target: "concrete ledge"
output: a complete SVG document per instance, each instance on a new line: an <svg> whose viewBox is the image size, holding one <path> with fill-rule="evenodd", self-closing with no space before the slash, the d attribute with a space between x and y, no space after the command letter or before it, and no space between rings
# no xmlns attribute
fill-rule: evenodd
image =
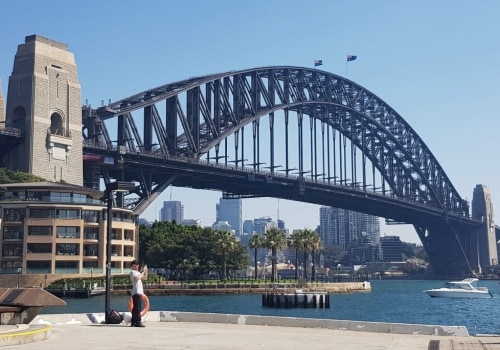
<svg viewBox="0 0 500 350"><path fill-rule="evenodd" d="M326 329L380 333L416 335L449 336L460 336L469 337L469 332L465 326L448 326L392 323L372 322L341 320L321 319L286 317L264 316L208 313L180 312L164 311L151 311L143 317L143 322L198 322L245 325L312 328L322 328ZM61 314L39 315L33 320L31 324L95 324L104 319L104 313L98 313L94 314ZM125 323L131 318L125 317ZM123 314L128 317L128 312Z"/></svg>
<svg viewBox="0 0 500 350"><path fill-rule="evenodd" d="M198 322L223 323L245 325L277 326L284 327L321 328L340 330L371 332L384 333L422 335L447 336L469 336L468 329L464 326L451 326L429 325L390 323L339 320L321 319L265 316L204 313L173 312L160 312L160 321L165 322Z"/></svg>
<svg viewBox="0 0 500 350"><path fill-rule="evenodd" d="M9 331L0 333L0 347L10 346L15 345L20 345L49 339L51 335L52 326L48 325L32 325L24 327L18 326L16 325L14 329L9 329Z"/></svg>

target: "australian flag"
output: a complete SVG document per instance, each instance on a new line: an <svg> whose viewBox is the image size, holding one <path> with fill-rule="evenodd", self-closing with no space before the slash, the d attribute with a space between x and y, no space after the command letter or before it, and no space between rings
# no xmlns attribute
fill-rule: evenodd
<svg viewBox="0 0 500 350"><path fill-rule="evenodd" d="M357 56L355 55L347 55L347 61L350 62L348 61L353 61L357 59Z"/></svg>
<svg viewBox="0 0 500 350"><path fill-rule="evenodd" d="M314 64L315 68L317 66L321 66L323 64L322 61L323 60L314 60Z"/></svg>

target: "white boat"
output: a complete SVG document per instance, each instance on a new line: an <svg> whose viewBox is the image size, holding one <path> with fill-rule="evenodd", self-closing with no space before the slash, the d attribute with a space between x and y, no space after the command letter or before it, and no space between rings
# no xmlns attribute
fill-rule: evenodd
<svg viewBox="0 0 500 350"><path fill-rule="evenodd" d="M454 281L446 282L444 286L440 288L434 289L425 290L424 292L428 294L429 296L434 297L461 298L490 298L494 296L489 292L488 287L482 287L478 286L478 278L468 278L460 281Z"/></svg>

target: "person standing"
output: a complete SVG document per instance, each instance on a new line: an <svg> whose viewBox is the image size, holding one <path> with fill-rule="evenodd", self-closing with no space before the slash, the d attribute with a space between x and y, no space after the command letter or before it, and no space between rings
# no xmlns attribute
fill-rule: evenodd
<svg viewBox="0 0 500 350"><path fill-rule="evenodd" d="M145 327L141 320L142 302L142 296L144 292L142 280L147 279L148 273L147 265L144 265L141 273L139 270L139 263L135 259L131 263L131 268L130 277L133 288L132 289L132 299L133 303L132 312L131 327Z"/></svg>

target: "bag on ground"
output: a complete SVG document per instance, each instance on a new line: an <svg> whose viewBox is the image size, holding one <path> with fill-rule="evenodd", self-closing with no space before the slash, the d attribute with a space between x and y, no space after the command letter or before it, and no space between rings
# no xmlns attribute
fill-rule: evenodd
<svg viewBox="0 0 500 350"><path fill-rule="evenodd" d="M121 314L117 311L113 309L111 309L108 311L108 315L107 319L109 324L120 324L123 320L123 318Z"/></svg>

